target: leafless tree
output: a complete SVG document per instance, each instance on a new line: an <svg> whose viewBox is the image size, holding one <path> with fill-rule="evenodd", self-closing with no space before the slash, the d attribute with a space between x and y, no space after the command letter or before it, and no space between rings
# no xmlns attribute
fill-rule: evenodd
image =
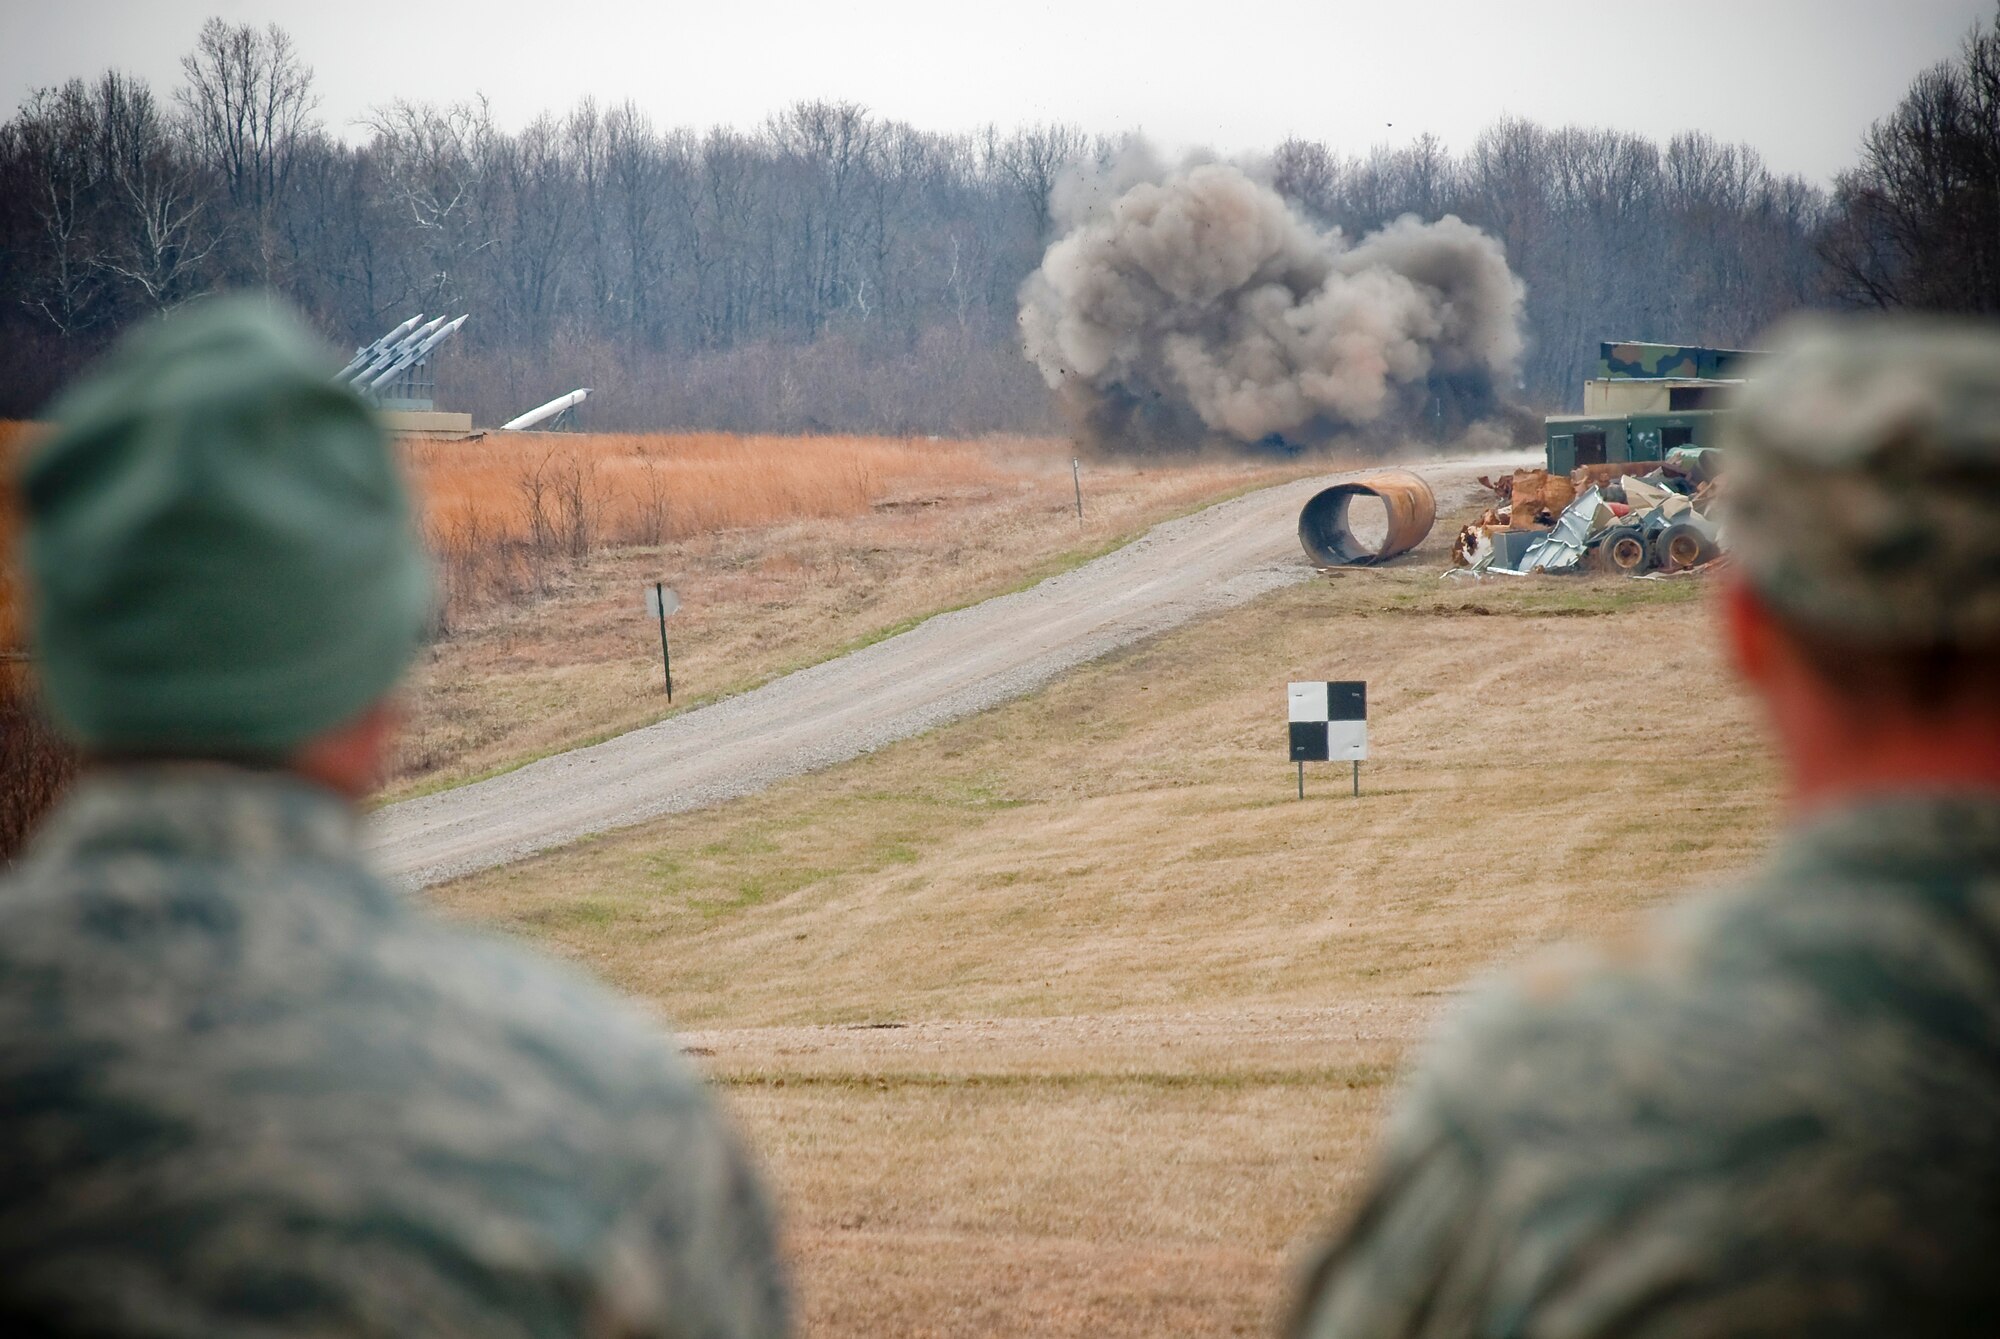
<svg viewBox="0 0 2000 1339"><path fill-rule="evenodd" d="M1294 136L1281 143L1271 156L1269 168L1272 185L1281 195L1308 214L1323 221L1329 219L1334 211L1335 188L1339 173L1339 163L1324 144Z"/></svg>
<svg viewBox="0 0 2000 1339"><path fill-rule="evenodd" d="M571 248L578 181L560 124L547 114L533 121L518 136L489 136L487 166L493 175L497 207L491 211L499 254L494 259L505 297L502 318L536 346L548 342L555 310L561 300L565 266Z"/></svg>
<svg viewBox="0 0 2000 1339"><path fill-rule="evenodd" d="M409 285L414 300L432 308L464 305L470 262L495 244L484 199L492 150L497 137L485 100L442 106L398 100L376 110L367 123L376 138L371 148L381 165L384 186L396 220L414 242Z"/></svg>
<svg viewBox="0 0 2000 1339"><path fill-rule="evenodd" d="M830 313L848 305L854 299L851 259L858 189L879 128L866 109L857 103L816 100L797 103L771 118L766 130L783 166L798 188L785 196L791 234L790 247L800 283L786 286L787 302L806 329L817 331Z"/></svg>
<svg viewBox="0 0 2000 1339"><path fill-rule="evenodd" d="M14 299L39 315L67 340L87 332L103 318L105 273L98 261L96 232L104 225L100 200L108 173L97 151L91 100L80 79L59 88L38 90L0 133L0 145L21 188L15 197L33 224L14 248L21 261Z"/></svg>
<svg viewBox="0 0 2000 1339"><path fill-rule="evenodd" d="M1958 61L1941 64L1919 75L1898 107L1864 136L1861 165L1838 179L1833 221L1821 250L1842 296L1850 302L1878 307L1910 307L2000 313L2000 15L1992 25L1978 25L1965 39Z"/></svg>
<svg viewBox="0 0 2000 1339"><path fill-rule="evenodd" d="M1002 141L996 141L992 153L995 168L1012 189L1031 226L1035 240L1049 239L1053 191L1062 174L1085 157L1089 148L1088 138L1080 128L1064 123L1045 123L1024 128Z"/></svg>
<svg viewBox="0 0 2000 1339"><path fill-rule="evenodd" d="M142 83L113 70L87 88L80 80L35 95L7 132L10 147L21 156L30 208L37 222L32 277L19 298L64 335L72 338L98 323L110 290L127 289L142 310L163 311L207 288L207 263L220 241L196 167L180 150L150 91Z"/></svg>
<svg viewBox="0 0 2000 1339"><path fill-rule="evenodd" d="M185 82L176 95L185 115L196 159L218 173L225 186L229 203L255 242L256 276L266 284L274 280L278 257L271 235L272 209L289 183L300 145L315 132L311 117L319 102L312 90L313 70L301 60L288 34L274 23L263 29L211 17L202 27L193 50L180 62Z"/></svg>
<svg viewBox="0 0 2000 1339"><path fill-rule="evenodd" d="M147 306L163 312L203 290L204 266L219 243L219 234L207 225L208 202L198 183L197 169L178 153L149 90L110 73L100 83L98 96L104 157L116 202L112 216L119 222L99 262L105 269L138 290Z"/></svg>
<svg viewBox="0 0 2000 1339"><path fill-rule="evenodd" d="M210 18L199 33L195 50L181 59L186 83L177 96L189 116L196 150L220 170L235 202L258 212L283 189L296 146L310 131L310 116L319 103L311 89L313 70L299 59L289 34L274 24L262 30Z"/></svg>

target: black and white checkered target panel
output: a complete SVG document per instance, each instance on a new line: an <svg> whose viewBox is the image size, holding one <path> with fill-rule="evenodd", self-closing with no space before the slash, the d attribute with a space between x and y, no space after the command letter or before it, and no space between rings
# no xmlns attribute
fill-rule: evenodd
<svg viewBox="0 0 2000 1339"><path fill-rule="evenodd" d="M1366 760L1367 754L1366 705L1365 682L1356 681L1289 683L1288 688L1288 713L1291 761Z"/></svg>

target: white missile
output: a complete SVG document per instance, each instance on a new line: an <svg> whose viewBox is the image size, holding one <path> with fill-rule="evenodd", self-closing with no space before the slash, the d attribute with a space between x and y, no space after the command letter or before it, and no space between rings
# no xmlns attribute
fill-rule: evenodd
<svg viewBox="0 0 2000 1339"><path fill-rule="evenodd" d="M390 345L357 374L356 381L364 381L406 354L443 324L449 318L441 316L419 326L400 340Z"/></svg>
<svg viewBox="0 0 2000 1339"><path fill-rule="evenodd" d="M501 425L499 430L506 431L526 430L584 401L591 392L590 388L579 388L545 403Z"/></svg>
<svg viewBox="0 0 2000 1339"><path fill-rule="evenodd" d="M470 314L466 314L446 324L446 318L441 317L405 342L403 349L377 371L373 369L364 371L365 387L371 390L385 383L409 368L461 327Z"/></svg>
<svg viewBox="0 0 2000 1339"><path fill-rule="evenodd" d="M460 328L468 318L469 314L465 314L434 331L422 340L401 359L396 371L400 373L416 363L423 361L437 347Z"/></svg>
<svg viewBox="0 0 2000 1339"><path fill-rule="evenodd" d="M402 323L385 335L357 350L354 357L335 377L335 381L343 381L358 373L377 357L410 333L423 320L422 313Z"/></svg>
<svg viewBox="0 0 2000 1339"><path fill-rule="evenodd" d="M422 324L403 338L385 349L364 372L378 371L392 361L402 356L441 326L449 319L445 316L440 316Z"/></svg>
<svg viewBox="0 0 2000 1339"><path fill-rule="evenodd" d="M376 352L357 370L348 377L348 383L356 389L365 389L370 380L383 368L396 358L401 350L408 348L422 327L419 330Z"/></svg>
<svg viewBox="0 0 2000 1339"><path fill-rule="evenodd" d="M414 349L447 321L447 317L441 316L424 324L379 354L352 377L352 384L365 391L380 378L385 371L403 363Z"/></svg>

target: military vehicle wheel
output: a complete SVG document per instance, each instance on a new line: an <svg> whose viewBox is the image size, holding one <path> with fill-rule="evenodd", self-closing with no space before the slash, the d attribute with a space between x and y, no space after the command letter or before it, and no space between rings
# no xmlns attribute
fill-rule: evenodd
<svg viewBox="0 0 2000 1339"><path fill-rule="evenodd" d="M1711 539L1694 525L1683 522L1667 526L1655 535L1653 541L1653 557L1655 565L1661 570L1671 572L1684 570L1704 564L1716 556L1717 550Z"/></svg>
<svg viewBox="0 0 2000 1339"><path fill-rule="evenodd" d="M1652 555L1641 531L1635 527L1626 526L1610 529L1600 542L1599 551L1605 570L1628 575L1636 575L1651 569Z"/></svg>

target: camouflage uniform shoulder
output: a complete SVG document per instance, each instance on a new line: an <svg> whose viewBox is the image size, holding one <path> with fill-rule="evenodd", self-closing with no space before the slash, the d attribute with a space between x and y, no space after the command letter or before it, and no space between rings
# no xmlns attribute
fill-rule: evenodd
<svg viewBox="0 0 2000 1339"><path fill-rule="evenodd" d="M788 1315L771 1214L750 1164L696 1076L652 1023L581 975L497 939L440 923L412 909L360 862L354 819L331 797L276 778L182 772L119 776L80 787L0 901L0 1314L35 1318L42 1328L157 1335L382 1334L764 1336L784 1333Z"/></svg>
<svg viewBox="0 0 2000 1339"><path fill-rule="evenodd" d="M1550 957L1477 991L1428 1050L1387 1129L1384 1163L1347 1232L1318 1264L1299 1325L1313 1336L1493 1332L1773 1333L1803 1326L1882 1325L1914 1296L1952 1313L2000 1319L2000 1286L1972 1262L2000 1240L2000 803L1910 800L1842 814L1799 833L1754 881L1661 919L1644 939L1620 952Z"/></svg>

